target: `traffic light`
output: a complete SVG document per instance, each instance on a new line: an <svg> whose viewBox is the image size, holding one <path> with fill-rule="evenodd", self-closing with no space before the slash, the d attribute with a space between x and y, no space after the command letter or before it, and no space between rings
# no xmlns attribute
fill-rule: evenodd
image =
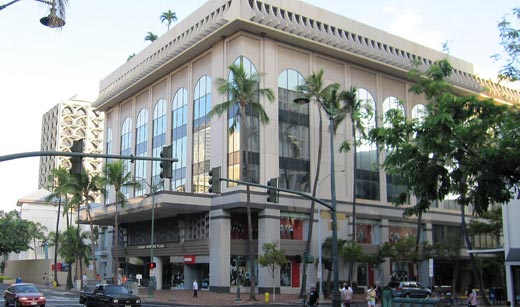
<svg viewBox="0 0 520 307"><path fill-rule="evenodd" d="M267 192L267 202L276 203L280 202L279 201L279 192L278 190L270 189L268 188L266 192ZM267 186L272 187L278 187L278 178L272 178L267 181Z"/></svg>
<svg viewBox="0 0 520 307"><path fill-rule="evenodd" d="M71 156L70 160L71 164L70 173L74 175L81 175L82 171L82 157ZM83 153L84 148L84 144L83 139L79 139L79 140L74 141L70 150L75 153Z"/></svg>
<svg viewBox="0 0 520 307"><path fill-rule="evenodd" d="M220 194L221 192L221 183L220 179L221 167L219 166L220 167L215 167L210 170L208 174L209 174L209 181L208 179L209 185L209 193L213 193Z"/></svg>
<svg viewBox="0 0 520 307"><path fill-rule="evenodd" d="M160 178L164 179L165 178L172 179L172 161L161 161L160 164L161 170L160 174ZM160 156L162 158L172 158L172 145L168 145L170 146L164 146L161 151Z"/></svg>
<svg viewBox="0 0 520 307"><path fill-rule="evenodd" d="M156 268L156 263L155 262L151 262L150 265L150 269L152 269Z"/></svg>

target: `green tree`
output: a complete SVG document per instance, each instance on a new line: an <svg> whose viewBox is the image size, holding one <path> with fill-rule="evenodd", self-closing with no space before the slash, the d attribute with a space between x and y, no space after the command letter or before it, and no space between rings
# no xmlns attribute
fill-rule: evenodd
<svg viewBox="0 0 520 307"><path fill-rule="evenodd" d="M297 89L308 99L316 103L318 107L319 120L318 129L319 133L318 134L317 159L315 174L312 189L312 196L316 198L318 184L320 177L323 141L322 130L323 132L323 120L322 113L324 109L329 111L334 106L330 100L333 91L337 93L340 84L335 83L325 86L325 83L323 79L324 71L322 69L317 73L314 72L304 80L306 82ZM311 201L309 222L308 233L308 238L312 238L315 207L315 202ZM300 292L300 297L306 297L307 278L306 274L303 274ZM305 252L310 255L311 241L310 239L306 241ZM308 266L304 261L303 265Z"/></svg>
<svg viewBox="0 0 520 307"><path fill-rule="evenodd" d="M146 41L154 42L154 41L158 39L158 36L154 34L151 32L147 32L147 34L144 39Z"/></svg>
<svg viewBox="0 0 520 307"><path fill-rule="evenodd" d="M332 251L332 247L333 243L332 237L327 237L323 242L321 247L322 249L322 257L325 258L324 262L328 262L331 266L328 270L327 278L325 284L319 286L322 287L325 298L328 298L330 294L331 284L330 286L332 276L332 256L333 258ZM338 246L338 254L344 247L347 243L347 240L341 239L338 238L337 242ZM325 267L329 267L326 264Z"/></svg>
<svg viewBox="0 0 520 307"><path fill-rule="evenodd" d="M17 253L30 249L30 243L32 239L31 228L31 223L28 221L20 219L17 211L15 210L6 213L0 210L0 255L5 255L12 252Z"/></svg>
<svg viewBox="0 0 520 307"><path fill-rule="evenodd" d="M114 250L115 252L114 267L116 279L118 275L119 261L118 249L119 251L119 223L118 219L119 213L119 207L124 208L127 200L122 190L123 187L139 187L140 185L136 182L134 180L131 173L127 171L123 160L117 160L107 164L104 169L103 182L107 185L113 186L115 191L115 198L116 202L115 209L115 231L114 242L115 246ZM153 262L153 259L149 260Z"/></svg>
<svg viewBox="0 0 520 307"><path fill-rule="evenodd" d="M33 242L33 245L32 249L34 250L34 255L35 259L39 259L37 257L37 240L42 241L46 238L45 232L48 230L46 226L44 226L39 222L30 222L30 230Z"/></svg>
<svg viewBox="0 0 520 307"><path fill-rule="evenodd" d="M234 64L229 67L230 75L230 79L219 78L216 80L217 90L220 94L225 96L227 100L220 104L214 106L209 113L210 118L215 115L220 116L225 113L235 110L236 114L229 114L232 116L232 122L229 128L229 134L238 133L237 128L240 122L240 149L244 151L246 158L241 161L244 163L244 174L242 175L247 181L251 181L251 177L249 167L249 157L247 145L249 138L249 132L248 127L252 116L257 115L263 125L269 123L269 118L260 101L260 97L264 97L270 101L274 101L274 94L271 89L259 87L261 74L257 72L248 73L244 68L243 63L239 65ZM246 206L248 229L248 256L251 267L251 275L250 300L255 300L256 275L254 263L252 220L252 216L250 202L250 187L248 184L247 188L247 202ZM246 109L251 116L246 116Z"/></svg>
<svg viewBox="0 0 520 307"><path fill-rule="evenodd" d="M71 185L72 177L67 169L60 167L51 171L51 175L49 177L49 182L52 182L52 185L48 189L52 192L45 200L46 202L57 201L58 208L57 215L55 231L53 232L55 236L54 240L55 244L54 255L54 277L57 284L59 287L57 262L59 246L59 227L61 215L61 209L63 200L66 204L68 201L68 195L71 191ZM70 224L69 217L65 209L64 214L67 218L67 228Z"/></svg>
<svg viewBox="0 0 520 307"><path fill-rule="evenodd" d="M498 54L494 55L495 60L505 62L503 67L499 73L499 79L504 80L516 81L520 80L520 29L515 27L512 22L505 17L498 23L498 27L500 34L501 44L507 56L502 56ZM517 26L520 19L520 7L512 8L513 15L517 20L516 24Z"/></svg>
<svg viewBox="0 0 520 307"><path fill-rule="evenodd" d="M278 248L279 246L278 242L274 242L270 243L264 243L262 246L263 254L259 256L258 262L262 267L266 267L271 276L273 280L273 302L276 299L275 294L275 278L278 271L280 270L281 266L285 265L288 261L285 255L285 251Z"/></svg>
<svg viewBox="0 0 520 307"><path fill-rule="evenodd" d="M390 126L373 129L370 133L372 139L385 147L386 154L384 166L388 173L399 175L408 195L415 194L419 201L414 209L425 212L433 201L442 201L449 195L455 195L456 203L460 205L461 229L468 250L474 249L466 228L465 211L470 204L477 216L483 214L492 203L507 203L513 196L512 190L517 188L520 181L520 154L518 122L520 118L519 107L496 103L490 99L483 99L473 96L463 96L455 94L452 87L445 79L452 74L453 69L447 60L443 59L434 63L423 75L412 69L410 77L416 82L410 90L416 94L425 96L428 102L427 113L422 122L412 122L406 120L396 112L387 114ZM473 254L469 256L475 280L479 282L480 292L485 294ZM404 203L406 197L401 197L400 202Z"/></svg>
<svg viewBox="0 0 520 307"><path fill-rule="evenodd" d="M365 260L363 251L361 245L357 244L354 240L347 240L341 247L338 252L344 261L350 264L349 268L348 279L352 283L352 273L353 263L360 262Z"/></svg>
<svg viewBox="0 0 520 307"><path fill-rule="evenodd" d="M175 12L173 12L170 10L167 11L162 13L160 17L161 22L164 23L166 20L168 29L169 30L170 28L171 23L177 21L177 17Z"/></svg>
<svg viewBox="0 0 520 307"><path fill-rule="evenodd" d="M95 201L96 197L101 193L104 193L105 189L104 181L102 177L98 175L91 176L83 171L82 173L74 176L71 185L72 196L71 204L76 206L79 221L79 215L80 207L84 205L87 219L89 223L90 230L89 235L90 233L91 254L95 255L96 243L95 232L90 204ZM97 275L97 270L94 260L93 262L94 275ZM78 227L78 236L80 235Z"/></svg>
<svg viewBox="0 0 520 307"><path fill-rule="evenodd" d="M90 240L91 235L87 232L81 231L80 226L75 227L70 225L63 233L60 237L60 245L59 253L63 258L66 264L68 264L69 268L67 275L67 279L66 288L68 290L72 289L73 285L72 280L72 265L76 261L83 263L88 264L89 258L91 254L91 250L87 243L86 244L87 240Z"/></svg>

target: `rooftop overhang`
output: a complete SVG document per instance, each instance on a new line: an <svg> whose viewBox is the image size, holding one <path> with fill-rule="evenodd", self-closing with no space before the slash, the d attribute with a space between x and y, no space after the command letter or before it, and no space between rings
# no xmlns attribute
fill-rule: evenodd
<svg viewBox="0 0 520 307"><path fill-rule="evenodd" d="M298 15L313 12L317 9L301 2L273 1L210 1L191 16L153 43L102 81L100 95L94 105L99 111L106 111L129 98L206 51L223 39L241 31L267 37L305 50L314 51L344 61L357 64L401 78L407 78L408 71L413 67L412 61L420 62L419 69L425 69L435 61L447 56L442 53L425 47L330 12L320 10L315 16ZM449 57L456 70L449 80L455 85L455 91L464 94L481 94L485 81L473 76L473 65L457 58ZM282 18L280 14L272 13L276 4L292 6L291 18ZM299 3L303 8L298 12L299 6L290 5L295 2ZM195 22L207 15L205 22ZM332 20L329 25L324 19L328 17ZM501 88L495 88L496 93L500 92ZM508 94L519 95L514 91ZM268 5L270 12L264 10ZM349 31L358 31L358 35ZM272 2L270 7L266 2ZM319 20L311 18L324 18Z"/></svg>

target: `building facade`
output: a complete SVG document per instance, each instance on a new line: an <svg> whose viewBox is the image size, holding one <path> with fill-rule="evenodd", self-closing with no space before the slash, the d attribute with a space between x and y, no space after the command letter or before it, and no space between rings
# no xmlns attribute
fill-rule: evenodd
<svg viewBox="0 0 520 307"><path fill-rule="evenodd" d="M303 278L302 256L307 240L311 241L312 255L318 255L322 242L333 233L329 210L321 210L310 220L310 200L283 192L278 204L268 203L264 189L252 187L249 197L244 186L224 183L220 195L208 194L208 171L213 167L222 166L222 177L264 184L270 178L279 178L280 187L309 193L316 173L319 136L324 140L318 197L330 202L330 150L328 124L319 130L320 114L316 104L297 105L292 102L298 95L297 87L312 73L323 70L326 83L338 82L343 89L358 88L358 98L371 105L376 115L365 123L368 128L383 124L383 113L403 101L406 117L418 117L424 109L426 98L408 92L411 83L405 75L417 60L424 69L445 55L347 18L294 0L213 0L208 2L138 54L101 81L99 96L95 103L96 110L105 112L105 152L109 154L159 156L163 146L172 145L177 162L173 163L173 179L161 180L159 162L125 162L129 171L148 182L139 189L124 191L129 200L124 207L118 207L121 232L113 236L119 240L120 270L132 278L141 273L144 279L154 275L158 289L170 287L188 288L195 278L212 291L235 292L239 280L244 287L249 286L252 270L257 271L259 292L274 288L283 293L298 292ZM399 189L378 165L383 159L375 145L364 142L348 153L334 151L339 237L346 240L355 239L367 253L375 252L381 243L417 235L417 218L402 218L403 209L392 206L392 198ZM243 64L247 72L262 72L260 87L273 89L276 98L273 103L261 100L271 122L264 125L251 113L246 114L248 135L241 135L240 125L232 134L228 129L235 113L231 110L228 115L209 117L208 113L212 107L227 100L216 89L215 80L230 78L229 65ZM377 267L357 263L352 272L353 280L359 287L379 282L384 285L392 279L417 279L428 285L433 285L427 261L417 266L388 261ZM460 209L449 200L435 205L422 218L420 239L424 241L444 240L452 232L458 232ZM460 93L479 94L486 88L485 94L506 101L519 102L519 94L474 76L471 64L456 58L449 58L456 70L450 79ZM289 263L281 269L274 283L267 271L246 261L249 232L246 211L248 205L252 211L252 233L256 255L262 252L262 244L277 241L286 253ZM113 226L116 202L112 190L104 205L92 211L94 223L103 226ZM342 140L353 140L351 123L345 122L339 126L335 138L336 148ZM307 267L308 284L317 282L320 271L325 278L327 270L313 264ZM352 213L354 200L356 204L356 238L352 238ZM99 252L110 258L114 251L108 243ZM347 265L340 264L340 280L347 280ZM441 258L434 266L448 279ZM248 157L250 174L244 174L244 157ZM314 231L310 239L307 232L312 222ZM156 268L149 270L149 262L156 262ZM155 185L161 190L152 194Z"/></svg>
<svg viewBox="0 0 520 307"><path fill-rule="evenodd" d="M90 102L82 100L73 97L65 101L59 103L52 108L42 116L41 147L40 151L59 151L70 152L73 141L84 139L84 152L103 154L103 142L104 114L100 112L95 112ZM52 184L49 180L52 170L61 167L67 169L71 168L70 157L54 156L40 156L40 164L38 188L42 189L52 189ZM83 166L88 173L95 174L101 174L102 161L98 159L85 158Z"/></svg>

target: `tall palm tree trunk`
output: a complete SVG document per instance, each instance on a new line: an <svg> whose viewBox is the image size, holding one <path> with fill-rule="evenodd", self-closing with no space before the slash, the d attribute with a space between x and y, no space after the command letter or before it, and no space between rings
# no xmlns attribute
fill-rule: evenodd
<svg viewBox="0 0 520 307"><path fill-rule="evenodd" d="M86 205L89 222L90 229L91 253L91 258L93 269L94 276L97 276L97 270L95 260L95 246L96 242L95 239L94 228L91 214L90 205L87 203ZM78 226L78 239L79 237L79 224ZM117 218L117 213L116 216Z"/></svg>
<svg viewBox="0 0 520 307"><path fill-rule="evenodd" d="M117 285L118 280L119 256L118 251L119 253L119 234L118 211L118 207L117 209L118 204L116 203L115 217L115 221L114 242L114 259L115 257L114 264L114 283L116 283ZM150 259L150 262L153 262L153 259Z"/></svg>
<svg viewBox="0 0 520 307"><path fill-rule="evenodd" d="M54 245L55 243L54 250L54 281L51 280L51 283L55 281L57 286L59 286L58 277L58 271L57 264L59 245L59 228L61 205L61 196L60 196L58 204L58 209L56 226L55 231L55 240Z"/></svg>
<svg viewBox="0 0 520 307"><path fill-rule="evenodd" d="M318 140L318 144L317 163L314 181L312 191L312 196L316 198L317 192L317 186L318 186L321 167L322 151L322 129L323 123L322 116L321 107L318 108L319 120L319 124L318 131L319 135ZM312 238L314 221L315 203L312 199L311 203L309 215L309 223L308 234L305 249L306 254L310 255L311 242ZM300 298L306 297L306 293L307 273L302 276L302 280L300 292ZM308 266L306 259L303 260L303 266ZM304 269L304 272L308 272L308 270Z"/></svg>
<svg viewBox="0 0 520 307"><path fill-rule="evenodd" d="M357 167L356 146L356 130L353 118L351 116L351 120L353 124L353 134L354 154L353 169L352 192L352 229L351 233L353 234L351 238L352 242L356 242L356 192L357 194L356 187L356 173ZM352 284L352 277L354 266L354 262L351 261L349 265L348 281Z"/></svg>

